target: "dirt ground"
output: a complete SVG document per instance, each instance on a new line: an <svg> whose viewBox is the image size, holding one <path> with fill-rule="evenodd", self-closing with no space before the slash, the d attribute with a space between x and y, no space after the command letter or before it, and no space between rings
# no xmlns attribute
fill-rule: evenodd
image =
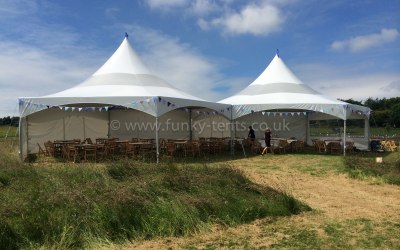
<svg viewBox="0 0 400 250"><path fill-rule="evenodd" d="M349 219L364 218L374 221L390 220L400 222L400 186L385 184L376 184L366 181L351 179L344 174L332 173L321 176L316 176L293 169L282 167L278 170L270 171L257 168L242 167L246 174L256 183L271 186L290 193L296 198L311 206L313 211L285 218L279 218L277 222L267 218L233 228L219 226L189 237L165 238L157 240L137 242L126 246L126 249L180 249L184 248L211 249L219 248L226 249L231 248L227 242L231 241L234 246L245 245L259 248L268 246L286 235L277 233L271 235L265 232L276 227L289 227L294 224L300 225L304 224L308 226L317 225L329 221L344 221ZM318 226L314 227L318 230Z"/></svg>

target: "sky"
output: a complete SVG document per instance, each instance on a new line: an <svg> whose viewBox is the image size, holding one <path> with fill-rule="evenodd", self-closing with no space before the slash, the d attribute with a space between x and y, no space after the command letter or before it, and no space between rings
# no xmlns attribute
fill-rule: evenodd
<svg viewBox="0 0 400 250"><path fill-rule="evenodd" d="M147 0L67 0L0 0L0 117L18 115L18 97L32 97L47 95L73 87L91 76L116 50L124 38L125 32L129 33L129 41L143 61L154 74L164 79L172 85L194 95L210 101L218 101L239 92L257 78L269 64L278 49L281 58L300 80L312 88L323 94L336 98L364 101L368 98L383 98L400 97L400 0L306 0Z"/></svg>

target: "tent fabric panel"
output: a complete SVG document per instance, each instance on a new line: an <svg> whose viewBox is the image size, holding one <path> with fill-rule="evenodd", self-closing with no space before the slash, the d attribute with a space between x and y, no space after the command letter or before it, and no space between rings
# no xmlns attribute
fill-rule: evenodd
<svg viewBox="0 0 400 250"><path fill-rule="evenodd" d="M70 112L66 111L62 111L64 115L65 137L66 140L77 139L84 140L85 138L89 138L93 139L101 137L107 137L108 129L108 116L107 112L94 112L90 111L86 112L80 112L75 110Z"/></svg>
<svg viewBox="0 0 400 250"><path fill-rule="evenodd" d="M110 112L110 137L116 137L121 139L142 138L155 138L156 132L156 128L155 117L136 110L128 109L130 110L114 110ZM190 130L188 113L180 110L174 110L163 116L158 119L159 138L172 139L189 139Z"/></svg>
<svg viewBox="0 0 400 250"><path fill-rule="evenodd" d="M84 122L85 128L84 132L85 138L91 138L93 142L94 142L96 138L106 138L108 135L108 114L105 112L99 112L94 114L92 114L84 117Z"/></svg>
<svg viewBox="0 0 400 250"><path fill-rule="evenodd" d="M250 85L242 91L235 96L249 95L251 96L258 95L261 93L266 93L270 94L275 93L290 93L307 94L320 95L318 92L312 89L306 85L305 84L301 84L289 83L280 82L278 83L274 83L262 85Z"/></svg>
<svg viewBox="0 0 400 250"><path fill-rule="evenodd" d="M230 97L220 101L220 103L225 103L234 105L257 104L295 104L293 105L300 104L330 104L341 105L339 104L345 105L346 103L335 100L329 99L322 95L309 94L305 93L288 93L280 91L281 92L267 93L260 94L254 95L238 95Z"/></svg>
<svg viewBox="0 0 400 250"><path fill-rule="evenodd" d="M64 119L65 135L64 139L66 140L79 139L83 139L84 137L84 116L79 114L74 114L72 115L64 115Z"/></svg>
<svg viewBox="0 0 400 250"><path fill-rule="evenodd" d="M234 105L233 108L234 113L233 114L233 119L236 119L242 116L247 115L253 112L266 111L280 111L297 110L312 111L324 113L343 119L345 119L346 115L346 110L343 106L339 105L327 104L253 104L245 105Z"/></svg>
<svg viewBox="0 0 400 250"><path fill-rule="evenodd" d="M192 111L192 135L194 139L198 139L200 137L210 137L225 138L230 137L231 133L231 124L229 119L224 116L220 114L212 114L212 109L197 109ZM209 112L209 114L206 113Z"/></svg>
<svg viewBox="0 0 400 250"><path fill-rule="evenodd" d="M116 73L111 73L109 74L99 75L93 76L88 79L75 87L92 86L114 85L141 86L166 87L177 90L177 89L168 84L167 82L160 78L156 76L147 74L138 74Z"/></svg>
<svg viewBox="0 0 400 250"><path fill-rule="evenodd" d="M64 140L64 117L63 113L59 110L44 110L44 111L36 113L28 117L28 142L27 153L29 154L38 152L37 142L43 147L44 142L49 141L60 140Z"/></svg>

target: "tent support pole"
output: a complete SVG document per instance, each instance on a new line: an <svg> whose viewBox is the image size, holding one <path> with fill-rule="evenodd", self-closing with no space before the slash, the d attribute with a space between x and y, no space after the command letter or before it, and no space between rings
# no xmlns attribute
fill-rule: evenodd
<svg viewBox="0 0 400 250"><path fill-rule="evenodd" d="M364 120L364 137L366 138L367 144L367 148L371 147L370 146L369 140L370 138L370 131L369 118L367 115Z"/></svg>
<svg viewBox="0 0 400 250"><path fill-rule="evenodd" d="M18 149L19 147L19 157L20 161L24 160L21 158L23 158L22 153L23 155L22 150L22 141L21 130L22 120L26 118L22 117L21 117L19 121L18 131L19 137L19 144Z"/></svg>
<svg viewBox="0 0 400 250"><path fill-rule="evenodd" d="M27 158L30 152L29 149L29 121L27 116L26 118L26 142L27 152L26 156Z"/></svg>
<svg viewBox="0 0 400 250"><path fill-rule="evenodd" d="M156 126L156 155L157 165L159 162L159 130L158 121L158 117L155 118Z"/></svg>
<svg viewBox="0 0 400 250"><path fill-rule="evenodd" d="M308 145L310 144L308 143L310 138L310 125L309 114L310 113L306 112L306 133L305 144Z"/></svg>
<svg viewBox="0 0 400 250"><path fill-rule="evenodd" d="M346 156L346 120L344 120L343 136L343 156Z"/></svg>
<svg viewBox="0 0 400 250"><path fill-rule="evenodd" d="M233 113L232 106L231 104L230 121L230 139L231 137L230 144L230 150L232 157L234 154L234 143L233 138L234 140L233 121Z"/></svg>
<svg viewBox="0 0 400 250"><path fill-rule="evenodd" d="M63 140L66 140L65 123L65 116L63 116Z"/></svg>
<svg viewBox="0 0 400 250"><path fill-rule="evenodd" d="M189 138L191 142L193 138L192 139L193 135L192 130L192 110L190 107L189 112L189 130L190 128L189 133Z"/></svg>
<svg viewBox="0 0 400 250"><path fill-rule="evenodd" d="M85 141L86 137L86 130L85 117L82 117L83 121L83 136L84 134L83 138Z"/></svg>
<svg viewBox="0 0 400 250"><path fill-rule="evenodd" d="M108 121L107 125L108 123L107 127L108 125L107 134L107 138L110 138L110 112L111 111L107 110Z"/></svg>

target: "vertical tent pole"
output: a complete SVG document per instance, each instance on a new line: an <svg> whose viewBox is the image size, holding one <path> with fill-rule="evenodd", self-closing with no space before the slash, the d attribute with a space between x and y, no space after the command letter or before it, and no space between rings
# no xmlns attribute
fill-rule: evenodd
<svg viewBox="0 0 400 250"><path fill-rule="evenodd" d="M310 113L308 112L306 112L306 139L305 141L306 145L310 145L309 142L311 136L310 135Z"/></svg>
<svg viewBox="0 0 400 250"><path fill-rule="evenodd" d="M369 141L370 137L370 131L369 118L367 115L364 119L364 136L366 139L367 143L367 147L368 149L370 145Z"/></svg>
<svg viewBox="0 0 400 250"><path fill-rule="evenodd" d="M157 116L155 122L156 120L156 153L157 165L159 162L159 129L158 122L158 118Z"/></svg>
<svg viewBox="0 0 400 250"><path fill-rule="evenodd" d="M343 135L343 156L346 156L346 120L344 120L344 124Z"/></svg>
<svg viewBox="0 0 400 250"><path fill-rule="evenodd" d="M111 110L107 109L108 123L107 138L110 138L110 111Z"/></svg>
<svg viewBox="0 0 400 250"><path fill-rule="evenodd" d="M65 123L65 117L64 115L62 119L63 121L63 140L66 140Z"/></svg>
<svg viewBox="0 0 400 250"><path fill-rule="evenodd" d="M18 144L19 152L19 158L21 162L22 160L22 143L21 128L21 123L22 119L24 119L22 116L19 120L18 132L19 136L19 146Z"/></svg>
<svg viewBox="0 0 400 250"><path fill-rule="evenodd" d="M83 138L85 141L86 137L86 128L85 121L85 117L84 116L82 117L83 121Z"/></svg>
<svg viewBox="0 0 400 250"><path fill-rule="evenodd" d="M26 151L26 157L28 157L29 151L29 124L28 115L26 118L26 123L25 127L26 131L26 148L27 146Z"/></svg>
<svg viewBox="0 0 400 250"><path fill-rule="evenodd" d="M232 106L231 104L230 122L230 139L231 137L230 143L230 147L231 155L234 155L234 139L233 141L234 137L233 124L233 113Z"/></svg>
<svg viewBox="0 0 400 250"><path fill-rule="evenodd" d="M192 139L193 135L192 130L192 110L193 109L189 108L189 130L190 128L189 133L189 138L191 142L193 138Z"/></svg>

